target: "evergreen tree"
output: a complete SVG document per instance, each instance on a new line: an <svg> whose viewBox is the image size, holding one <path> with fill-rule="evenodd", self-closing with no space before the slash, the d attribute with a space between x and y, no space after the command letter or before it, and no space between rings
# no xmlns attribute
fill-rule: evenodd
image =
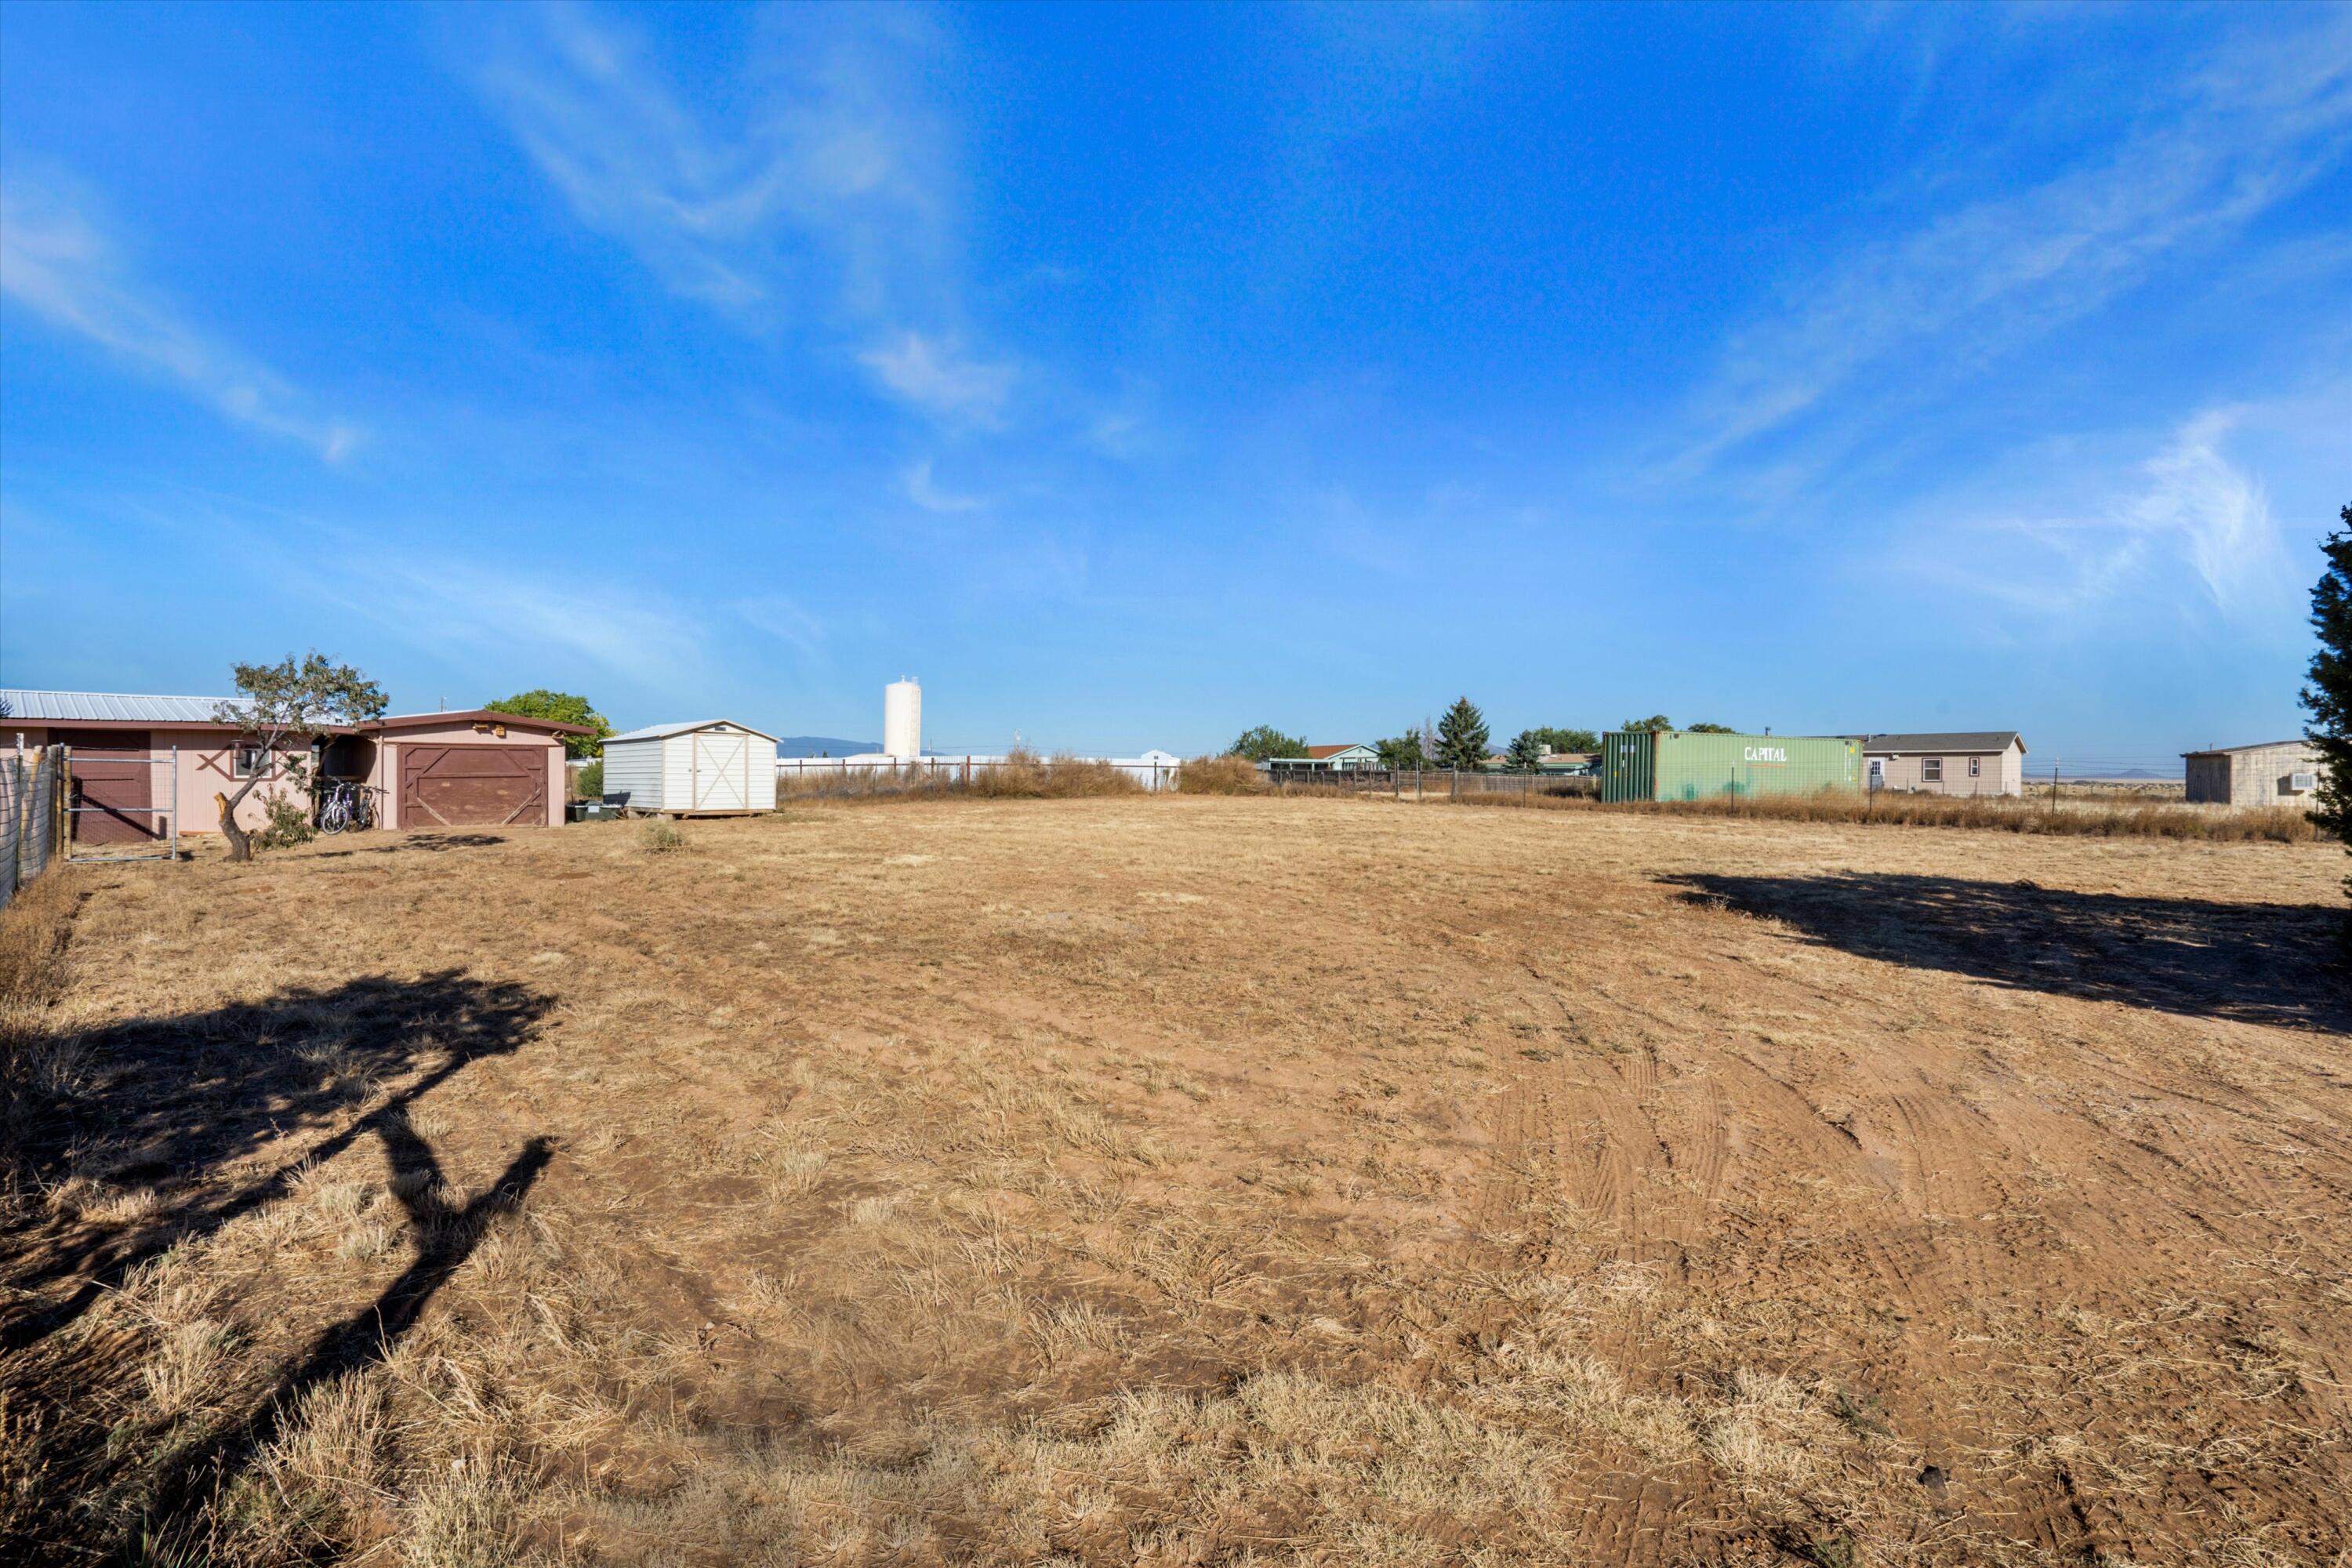
<svg viewBox="0 0 2352 1568"><path fill-rule="evenodd" d="M1522 770L1532 770L1538 767L1543 753L1545 742L1535 730L1528 729L1519 732L1510 743L1507 753L1512 768Z"/></svg>
<svg viewBox="0 0 2352 1568"><path fill-rule="evenodd" d="M1465 770L1483 767L1488 753L1489 731L1480 710L1465 696L1457 700L1438 725L1437 761L1439 766Z"/></svg>
<svg viewBox="0 0 2352 1568"><path fill-rule="evenodd" d="M2305 733L2318 753L2320 768L2315 807L2308 814L2315 824L2344 840L2352 853L2352 504L2339 512L2344 528L2329 534L2321 546L2328 565L2311 593L2311 619L2319 645L2309 666L2310 684L2305 687L2300 697L2312 720Z"/></svg>

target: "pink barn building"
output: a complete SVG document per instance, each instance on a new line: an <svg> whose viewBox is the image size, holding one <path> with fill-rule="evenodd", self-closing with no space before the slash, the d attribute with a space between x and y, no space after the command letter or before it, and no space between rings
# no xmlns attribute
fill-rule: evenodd
<svg viewBox="0 0 2352 1568"><path fill-rule="evenodd" d="M125 843L169 836L174 816L181 835L218 831L217 796L232 795L258 768L265 780L238 807L237 822L247 828L266 824L268 797L288 793L283 754L268 757L237 742L237 728L214 718L223 699L1 689L0 744L69 746L73 762L73 837L86 844ZM563 735L589 732L575 726L481 710L396 716L332 731L307 751L316 777L357 783L370 791L380 825L392 828L553 826L562 823L565 792ZM173 769L166 764L177 753L177 790L172 798Z"/></svg>

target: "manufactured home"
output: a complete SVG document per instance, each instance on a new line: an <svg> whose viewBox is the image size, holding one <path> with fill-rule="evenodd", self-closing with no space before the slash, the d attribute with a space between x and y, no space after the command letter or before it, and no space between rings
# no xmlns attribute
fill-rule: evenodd
<svg viewBox="0 0 2352 1568"><path fill-rule="evenodd" d="M1969 731L1956 732L1875 733L1864 738L1863 748L1870 789L1960 795L2020 795L2023 792L2025 744L2017 731Z"/></svg>

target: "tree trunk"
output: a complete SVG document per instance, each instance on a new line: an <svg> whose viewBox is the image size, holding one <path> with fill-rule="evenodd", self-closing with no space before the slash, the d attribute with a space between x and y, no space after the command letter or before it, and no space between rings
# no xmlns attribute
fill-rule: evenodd
<svg viewBox="0 0 2352 1568"><path fill-rule="evenodd" d="M218 808L220 829L228 846L228 859L232 862L248 862L252 858L250 837L234 819L236 802L215 791L215 800ZM237 799L242 799L245 792L241 791Z"/></svg>
<svg viewBox="0 0 2352 1568"><path fill-rule="evenodd" d="M252 858L251 837L236 820L235 814L237 807L260 782L264 771L257 771L232 797L215 791L215 798L218 807L220 829L228 846L228 859L233 863L249 862ZM274 757L274 752L264 751L265 758Z"/></svg>

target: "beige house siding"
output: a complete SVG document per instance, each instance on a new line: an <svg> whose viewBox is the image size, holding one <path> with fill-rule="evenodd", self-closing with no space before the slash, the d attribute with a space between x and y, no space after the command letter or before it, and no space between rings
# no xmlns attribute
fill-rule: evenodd
<svg viewBox="0 0 2352 1568"><path fill-rule="evenodd" d="M2023 748L2015 742L1997 752L1885 752L1865 749L1865 770L1874 762L1884 768L1882 787L1887 790L1960 795L2019 795L2023 789ZM1941 779L1928 778L1930 762L1940 764ZM1976 764L1976 773L1969 772L1972 760Z"/></svg>
<svg viewBox="0 0 2352 1568"><path fill-rule="evenodd" d="M246 781L233 776L230 739L219 731L186 730L160 725L147 731L147 755L159 765L152 768L150 798L162 807L172 786L171 757L177 747L178 784L176 799L170 801L171 814L160 811L146 818L160 837L169 837L176 814L178 832L184 836L218 832L220 819L215 795L234 795ZM236 808L238 826L252 831L267 826L269 798L281 793L300 800L286 781L281 765L289 759L309 759L308 746L291 746L276 752L271 770ZM32 747L49 743L53 731L73 731L89 729L88 725L10 722L5 742Z"/></svg>
<svg viewBox="0 0 2352 1568"><path fill-rule="evenodd" d="M2189 802L2243 806L2312 804L2312 795L2292 790L2293 776L2299 773L2318 773L2318 754L2306 742L2294 741L2227 751L2189 753L2186 759L2186 792Z"/></svg>
<svg viewBox="0 0 2352 1568"><path fill-rule="evenodd" d="M562 826L567 795L564 748L554 735L525 730L510 722L504 737L488 729L477 730L472 721L444 725L407 726L371 735L376 743L373 763L364 782L371 790L382 827L391 829L434 825L402 823L397 786L401 749L407 745L441 746L479 744L504 747L544 747L547 769L545 826Z"/></svg>

